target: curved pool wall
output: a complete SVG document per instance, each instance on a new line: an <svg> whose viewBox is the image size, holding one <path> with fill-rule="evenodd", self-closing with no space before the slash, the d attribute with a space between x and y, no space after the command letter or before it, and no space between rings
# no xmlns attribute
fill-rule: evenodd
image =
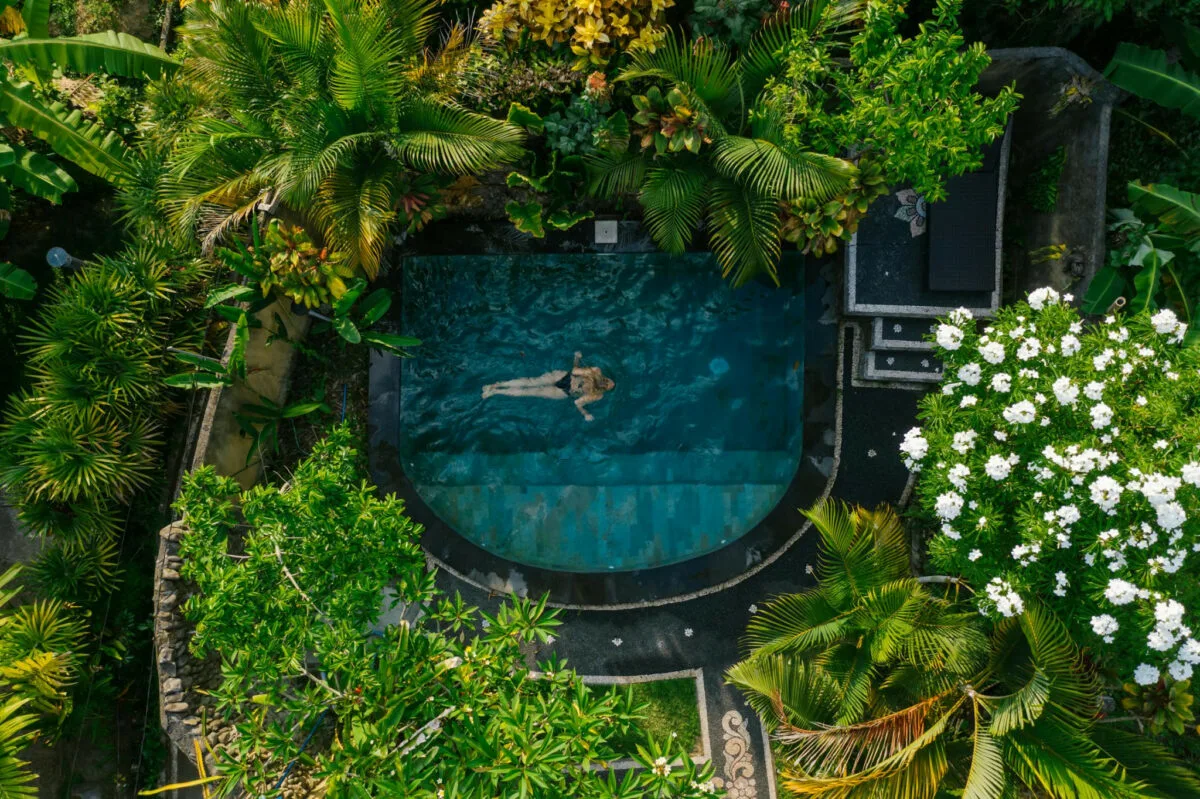
<svg viewBox="0 0 1200 799"><path fill-rule="evenodd" d="M539 348L513 343L533 326L500 325L511 342L498 344L472 325L465 338L490 341L497 357L476 357L471 366L429 354L426 366L373 353L371 372L370 449L372 474L381 490L404 498L410 516L426 528L422 543L437 561L479 583L522 593L549 593L553 602L604 604L649 601L702 589L737 576L789 541L804 522L798 509L812 503L826 488L833 461L836 370L836 263L791 257L782 272L785 288L747 287L779 298L790 293L793 307L776 310L801 331L791 342L804 352L786 364L784 385L790 384L779 426L768 415L690 413L695 430L681 438L679 419L659 405L657 414L619 412L656 407L652 397L610 397L592 407L598 420L586 425L569 403L505 398L508 407L488 409L477 393L483 383L565 367L579 332L562 323L545 334L552 340L558 328L566 338ZM663 522L689 518L705 530L683 547L626 548L625 570L584 564L577 572L564 558L612 557L612 550L553 547L550 559L542 556L535 533L531 547L514 552L501 537L488 540L468 523L497 513L494 503L484 512L473 508L500 501L500 517L523 504L539 522L531 530L554 531L545 496L528 498L531 489L497 475L528 474L553 487L562 508L593 508L602 494L604 517L613 512L610 499L625 491L625 507L658 506ZM431 226L388 279L404 300L394 304L390 324L401 329L401 314L422 311L451 331L459 329L477 288L446 289L463 306L448 314L437 313L438 302L421 301L425 288L407 279L418 258L471 251L505 256L512 266L521 254L654 251L635 223L621 223L621 244L595 247L579 230L538 241L513 236L508 225ZM719 354L695 346L688 357L674 357L680 365L675 377L661 374L661 364L648 363L646 383L672 389L681 406L704 402L680 387L705 380L715 408L713 381L736 380L743 404L763 400L762 392L740 392L754 374L741 348ZM624 360L613 356L611 330L593 344L581 344L585 359L613 372L620 393L638 385L637 370L622 378ZM462 418L454 425L430 423L437 404L424 405L440 381L448 381ZM623 440L624 452L596 442L611 441L612 415L620 419L654 419ZM442 261L444 287L483 265L478 256ZM483 296L499 309L511 306L511 275L498 284L494 268ZM470 424L467 398L491 417L495 441L471 440L484 426ZM715 278L708 256L697 253L677 262ZM660 523L651 515L625 514L632 534ZM731 450L705 443L706 437L767 449ZM408 429L401 417L402 396L416 412L417 424ZM578 535L591 510L566 522ZM604 536L576 535L585 545ZM658 492L641 503L635 492ZM486 498L498 491L511 494L502 500ZM428 397L422 399L422 383L430 378ZM547 319L565 310L547 307Z"/></svg>
<svg viewBox="0 0 1200 799"><path fill-rule="evenodd" d="M401 364L400 457L420 496L441 519L487 551L527 565L576 572L628 571L668 565L706 554L742 536L765 517L786 492L798 465L802 436L805 289L795 269L786 270L781 287L753 284L734 291L722 277L710 254L591 253L422 256L405 260L401 328L426 342ZM616 380L616 389L588 408L596 419L588 423L570 401L502 396L481 399L480 388L487 383L569 368L576 350Z"/></svg>

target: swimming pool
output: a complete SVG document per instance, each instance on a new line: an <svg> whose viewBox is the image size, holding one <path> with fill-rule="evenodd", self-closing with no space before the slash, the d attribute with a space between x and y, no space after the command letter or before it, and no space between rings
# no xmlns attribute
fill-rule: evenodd
<svg viewBox="0 0 1200 799"><path fill-rule="evenodd" d="M420 497L438 517L481 548L506 559L551 570L585 572L638 570L677 563L715 550L750 531L781 500L797 470L802 445L805 305L802 270L784 267L785 286L729 288L708 254L543 254L409 257L404 262L402 317L403 331L426 342L401 366L399 445L401 464ZM569 401L499 396L480 399L484 384L569 368L575 351L616 381L616 388L588 409L596 419L587 423Z"/></svg>

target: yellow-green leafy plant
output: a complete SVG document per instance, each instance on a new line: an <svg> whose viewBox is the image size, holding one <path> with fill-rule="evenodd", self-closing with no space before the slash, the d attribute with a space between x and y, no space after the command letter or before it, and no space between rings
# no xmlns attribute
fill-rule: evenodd
<svg viewBox="0 0 1200 799"><path fill-rule="evenodd" d="M663 23L666 9L674 6L674 0L542 0L536 3L525 0L499 0L481 14L478 26L485 39L492 42L515 42L525 37L552 47L567 46L576 57L575 68L582 70L591 65L604 65L610 57L627 49L644 48L653 53L665 34Z"/></svg>
<svg viewBox="0 0 1200 799"><path fill-rule="evenodd" d="M635 126L634 131L639 138L642 149L654 148L657 154L686 150L692 153L698 153L702 144L709 144L713 141L707 130L711 124L711 120L701 104L691 102L687 94L678 86L673 87L664 94L657 86L651 86L645 95L633 95L632 101L636 110L632 118Z"/></svg>
<svg viewBox="0 0 1200 799"><path fill-rule="evenodd" d="M858 171L846 193L827 202L810 197L802 197L781 203L781 237L798 246L805 254L830 255L837 251L839 239L848 241L856 231L859 223L873 201L888 192L881 165L876 161L865 157L858 163Z"/></svg>
<svg viewBox="0 0 1200 799"><path fill-rule="evenodd" d="M347 288L345 280L353 277L355 272L343 254L317 245L302 227L288 224L277 219L270 222L264 236L262 253L266 258L267 269L261 274L259 281L264 297L276 288L287 297L310 308L331 302L344 294Z"/></svg>

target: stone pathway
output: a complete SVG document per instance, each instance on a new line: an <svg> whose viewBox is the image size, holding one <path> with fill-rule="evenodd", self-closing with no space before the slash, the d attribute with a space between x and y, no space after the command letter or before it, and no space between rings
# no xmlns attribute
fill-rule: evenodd
<svg viewBox="0 0 1200 799"><path fill-rule="evenodd" d="M774 775L762 726L736 690L724 683L724 672L739 659L739 638L752 614L773 595L799 590L814 584L808 568L816 565L816 540L805 534L768 567L726 590L684 601L616 611L576 610L563 612L561 632L550 651L564 657L582 675L630 676L698 669L702 671L710 746L716 769L730 799L766 799L775 797ZM831 495L867 507L900 500L909 477L898 455L897 444L914 422L918 393L899 389L852 386L852 347L846 344L842 388L843 403L840 462ZM461 592L466 601L490 610L502 600L442 571L438 583L443 589Z"/></svg>

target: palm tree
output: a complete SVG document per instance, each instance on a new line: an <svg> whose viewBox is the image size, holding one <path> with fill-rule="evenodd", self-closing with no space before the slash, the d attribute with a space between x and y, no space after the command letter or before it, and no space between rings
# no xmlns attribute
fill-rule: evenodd
<svg viewBox="0 0 1200 799"><path fill-rule="evenodd" d="M632 63L618 75L618 80L650 79L668 84L657 92L683 98L675 117L703 127L702 134L676 138L665 151L663 138L650 150L651 136L633 137L628 146L587 157L590 192L607 198L637 191L649 231L660 248L678 254L688 246L702 220L706 223L711 245L725 275L739 285L763 272L775 279L780 250L780 202L808 197L825 201L846 190L857 171L852 163L832 156L799 150L783 140L781 122L755 103L772 76L783 71L788 45L797 34L821 39L834 36L859 15L861 3L824 0L801 0L792 11L764 27L736 60L725 45L706 39L691 42L683 34L668 36L653 52L641 48L631 51Z"/></svg>
<svg viewBox="0 0 1200 799"><path fill-rule="evenodd" d="M189 8L189 20L181 29L185 78L201 85L211 100L180 138L161 189L171 220L183 229L199 228L208 247L262 204L280 203L371 277L377 273L390 227L404 198L408 175L420 173L454 176L477 173L518 158L524 134L516 126L465 110L430 83L423 47L435 23L436 0L299 0L279 5L217 1Z"/></svg>
<svg viewBox="0 0 1200 799"><path fill-rule="evenodd" d="M822 540L818 588L777 598L755 616L744 638L750 654L727 674L772 729L783 767L782 784L795 796L820 796L828 799L961 796L970 799L1002 799L1026 791L1053 797L1129 798L1197 795L1200 780L1153 742L1093 721L1099 706L1099 687L1061 623L1040 604L1030 603L1019 616L1006 618L986 632L982 620L910 573L905 533L893 510L870 511L826 501L807 513Z"/></svg>

